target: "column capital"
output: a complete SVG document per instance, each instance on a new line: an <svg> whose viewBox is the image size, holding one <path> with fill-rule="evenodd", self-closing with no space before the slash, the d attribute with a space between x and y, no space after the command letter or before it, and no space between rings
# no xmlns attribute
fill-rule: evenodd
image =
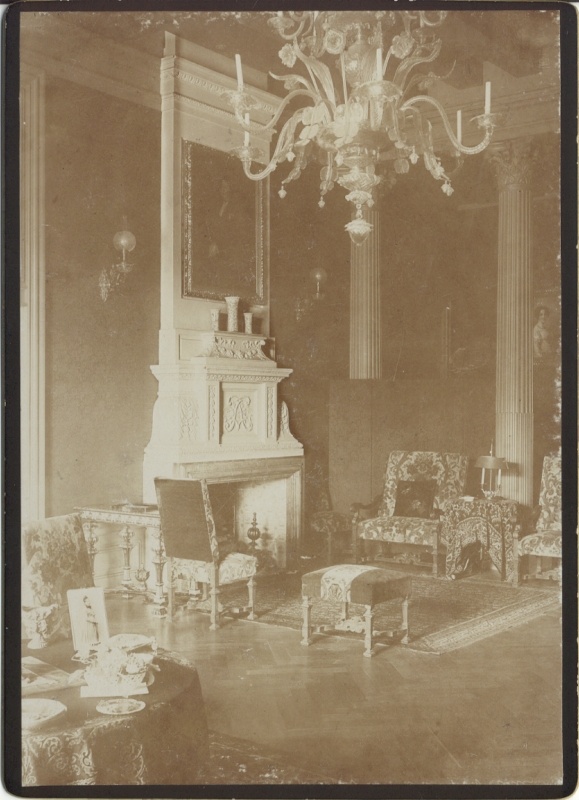
<svg viewBox="0 0 579 800"><path fill-rule="evenodd" d="M493 168L497 182L500 191L515 189L529 188L532 176L533 167L537 156L536 149L531 139L518 139L498 143L490 146L486 152L486 158Z"/></svg>

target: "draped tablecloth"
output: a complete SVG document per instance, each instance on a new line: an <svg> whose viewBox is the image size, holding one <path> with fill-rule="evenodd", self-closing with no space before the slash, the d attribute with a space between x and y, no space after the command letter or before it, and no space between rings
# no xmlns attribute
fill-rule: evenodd
<svg viewBox="0 0 579 800"><path fill-rule="evenodd" d="M468 500L461 498L446 504L442 520L442 539L447 543L446 574L449 578L458 571L458 564L462 550L467 545L478 540L483 545L483 551L489 556L492 563L500 573L502 579L511 582L516 581L514 537L519 535L521 507L517 502L500 498L491 500L481 499Z"/></svg>
<svg viewBox="0 0 579 800"><path fill-rule="evenodd" d="M67 707L67 712L50 726L34 732L22 731L22 786L50 786L94 784L105 785L196 784L199 769L208 758L208 734L205 710L197 671L189 662L172 653L159 653L154 661L161 667L147 693L134 698L145 702L146 708L133 714L121 716L106 716L95 710L101 698L81 698L78 685L34 696L58 700ZM23 655L31 655L61 669L73 672L80 664L70 661L72 649L68 642L29 652L23 648Z"/></svg>

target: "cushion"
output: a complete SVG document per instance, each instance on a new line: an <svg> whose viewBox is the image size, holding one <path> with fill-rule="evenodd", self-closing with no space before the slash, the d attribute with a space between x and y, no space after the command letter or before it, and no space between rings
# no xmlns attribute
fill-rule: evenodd
<svg viewBox="0 0 579 800"><path fill-rule="evenodd" d="M433 505L437 484L436 480L414 481L404 481L400 480L397 485L396 502L394 512L394 516L428 519L434 518Z"/></svg>

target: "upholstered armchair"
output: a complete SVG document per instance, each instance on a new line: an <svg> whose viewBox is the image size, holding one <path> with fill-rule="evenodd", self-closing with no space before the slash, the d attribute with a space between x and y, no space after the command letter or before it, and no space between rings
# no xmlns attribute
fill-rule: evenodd
<svg viewBox="0 0 579 800"><path fill-rule="evenodd" d="M518 541L518 575L529 577L555 579L561 584L562 568L562 502L561 479L561 455L549 455L544 457L543 464L539 500L539 515L533 532ZM559 564L554 569L542 570L542 562L543 558L559 559ZM533 575L529 574L527 567L524 571L522 567L527 566L530 556L537 557L537 570Z"/></svg>
<svg viewBox="0 0 579 800"><path fill-rule="evenodd" d="M468 462L468 457L461 454L412 451L392 451L389 457L384 478L383 494L367 507L357 504L353 505L353 542L354 560L358 559L360 542L375 542L409 546L396 560L418 563L420 554L415 552L416 547L425 548L432 556L432 570L434 575L438 576L438 555L442 545L440 517L447 502L461 495L464 491Z"/></svg>
<svg viewBox="0 0 579 800"><path fill-rule="evenodd" d="M79 514L71 514L32 522L22 528L22 588L21 595L23 632L24 638L30 638L29 647L36 648L42 647L58 636L69 638L71 631L66 592L71 589L87 588L94 586L90 560Z"/></svg>
<svg viewBox="0 0 579 800"><path fill-rule="evenodd" d="M173 616L176 585L178 581L187 584L190 605L194 606L200 597L199 584L205 588L204 597L209 588L210 608L210 630L219 629L220 617L223 610L219 601L220 587L242 581L248 583L248 605L241 610L254 620L255 576L258 562L255 556L234 552L235 543L218 538L212 511L208 486L205 480L180 480L156 478L155 482L162 534L169 563L169 617Z"/></svg>

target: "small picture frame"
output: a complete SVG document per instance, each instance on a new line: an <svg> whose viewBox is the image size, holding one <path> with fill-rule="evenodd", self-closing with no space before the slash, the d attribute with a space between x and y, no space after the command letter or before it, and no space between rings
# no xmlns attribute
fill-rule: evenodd
<svg viewBox="0 0 579 800"><path fill-rule="evenodd" d="M555 363L560 352L560 344L561 334L560 330L561 320L561 304L559 294L553 291L547 291L535 295L535 300L533 314L533 358L535 365Z"/></svg>
<svg viewBox="0 0 579 800"><path fill-rule="evenodd" d="M67 593L73 644L76 653L87 654L92 649L107 641L109 637L108 625L103 588L96 587L70 590Z"/></svg>

